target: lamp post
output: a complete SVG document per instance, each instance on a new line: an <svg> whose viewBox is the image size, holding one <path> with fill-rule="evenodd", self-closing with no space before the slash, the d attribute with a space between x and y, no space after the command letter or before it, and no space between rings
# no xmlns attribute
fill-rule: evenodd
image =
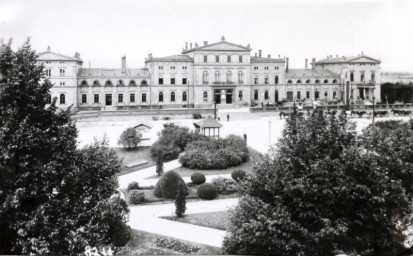
<svg viewBox="0 0 413 256"><path fill-rule="evenodd" d="M214 118L216 121L216 102L214 98Z"/></svg>
<svg viewBox="0 0 413 256"><path fill-rule="evenodd" d="M372 123L374 126L375 118L375 100L374 89L373 92L373 114Z"/></svg>
<svg viewBox="0 0 413 256"><path fill-rule="evenodd" d="M269 120L269 148L271 144L271 120Z"/></svg>

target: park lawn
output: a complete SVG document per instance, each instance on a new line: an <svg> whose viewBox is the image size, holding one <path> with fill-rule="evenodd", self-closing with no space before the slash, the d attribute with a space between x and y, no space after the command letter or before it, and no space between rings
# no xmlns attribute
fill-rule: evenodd
<svg viewBox="0 0 413 256"><path fill-rule="evenodd" d="M174 169L172 170L176 172L182 177L189 177L195 172L199 172L204 174L205 175L211 175L230 174L235 170L239 170L239 169L243 170L247 173L251 172L253 166L256 160L260 158L262 154L248 146L249 154L250 152L250 157L248 161L241 164L241 165L230 167L226 169L212 169L208 170L196 169L191 169L183 167L182 166ZM148 177L145 179L152 179L158 177L157 175L153 175L153 176Z"/></svg>
<svg viewBox="0 0 413 256"><path fill-rule="evenodd" d="M152 241L157 237L163 237L163 236L147 232L132 229L131 238L127 245L131 251L131 255L182 255L177 252L173 252L169 250L155 247ZM200 244L190 243L200 248L199 255L222 255L222 249L211 246ZM173 238L176 240L188 243L190 242L177 239Z"/></svg>
<svg viewBox="0 0 413 256"><path fill-rule="evenodd" d="M167 216L168 217L161 217L164 219L173 220L179 222L185 223L202 226L205 227L217 229L226 231L229 223L229 215L228 211L219 211L217 212L213 212L193 214L187 214L180 218Z"/></svg>
<svg viewBox="0 0 413 256"><path fill-rule="evenodd" d="M150 147L138 147L137 149L129 150L125 149L121 147L115 147L117 148L112 148L115 152L119 159L122 159L122 163L121 170L117 175L121 175L136 171L157 165L155 161L152 157L150 151ZM144 165L139 166L130 168L127 168L126 165L130 163L140 161L140 160L144 160L148 161L148 163Z"/></svg>

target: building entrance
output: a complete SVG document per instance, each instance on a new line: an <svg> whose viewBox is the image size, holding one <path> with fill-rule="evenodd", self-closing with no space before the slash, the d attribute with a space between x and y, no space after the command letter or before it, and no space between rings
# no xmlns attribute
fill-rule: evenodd
<svg viewBox="0 0 413 256"><path fill-rule="evenodd" d="M233 101L234 94L234 90L232 89L215 89L214 92L214 100L216 104L232 104L234 100Z"/></svg>
<svg viewBox="0 0 413 256"><path fill-rule="evenodd" d="M111 106L112 104L112 94L106 94L106 99L105 103L106 101L106 106Z"/></svg>
<svg viewBox="0 0 413 256"><path fill-rule="evenodd" d="M216 104L220 104L221 102L221 90L214 90L214 101Z"/></svg>

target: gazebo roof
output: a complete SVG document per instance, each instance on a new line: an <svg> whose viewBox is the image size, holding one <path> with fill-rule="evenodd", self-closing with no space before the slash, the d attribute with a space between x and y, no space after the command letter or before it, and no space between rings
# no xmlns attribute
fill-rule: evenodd
<svg viewBox="0 0 413 256"><path fill-rule="evenodd" d="M194 123L195 126L201 128L221 128L223 125L217 121L211 116L208 116L207 118L198 122Z"/></svg>

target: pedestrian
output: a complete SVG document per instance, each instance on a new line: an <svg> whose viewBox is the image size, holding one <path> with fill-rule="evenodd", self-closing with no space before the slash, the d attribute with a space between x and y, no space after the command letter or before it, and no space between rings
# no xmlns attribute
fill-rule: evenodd
<svg viewBox="0 0 413 256"><path fill-rule="evenodd" d="M227 115L227 120L228 122L230 117L228 113Z"/></svg>

